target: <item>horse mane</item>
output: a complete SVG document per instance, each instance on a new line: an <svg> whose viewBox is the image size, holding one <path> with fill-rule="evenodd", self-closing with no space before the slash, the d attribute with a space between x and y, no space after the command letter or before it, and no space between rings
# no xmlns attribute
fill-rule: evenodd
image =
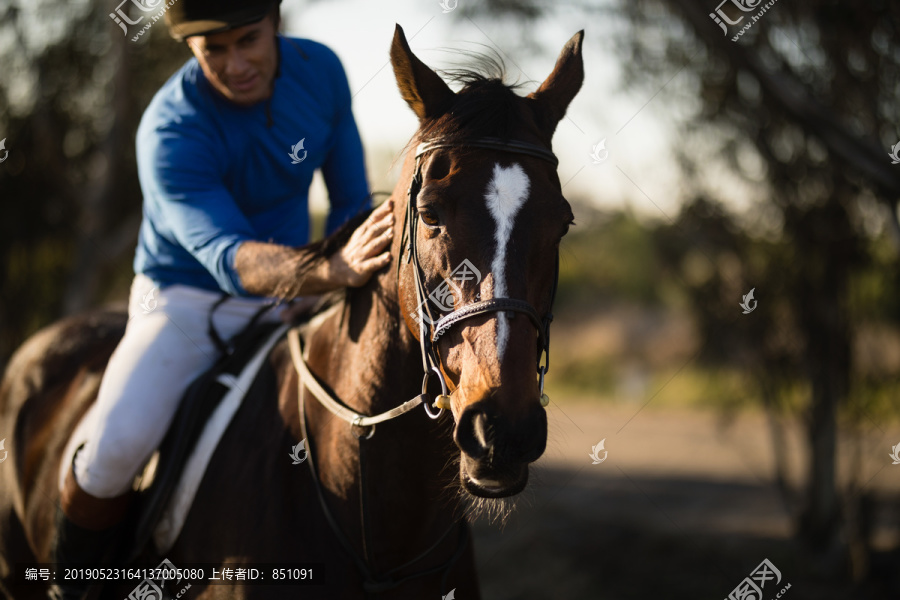
<svg viewBox="0 0 900 600"><path fill-rule="evenodd" d="M461 54L467 58L469 66L440 70L440 74L448 81L463 85L455 97L451 108L439 117L427 120L421 124L418 137L424 139L439 137L451 143L460 142L473 137L494 137L506 140L511 139L521 127L522 116L520 106L521 97L514 91L521 87L520 83L506 84L506 66L501 56L494 49L484 52L452 50L456 54Z"/></svg>
<svg viewBox="0 0 900 600"><path fill-rule="evenodd" d="M332 234L309 244L303 248L308 252L296 267L296 283L291 287L299 287L301 283L317 266L321 260L327 260L347 243L353 233L366 219L374 208L363 211L352 217L342 225ZM345 289L341 288L321 295L321 301L311 310L311 315L320 313L345 297Z"/></svg>

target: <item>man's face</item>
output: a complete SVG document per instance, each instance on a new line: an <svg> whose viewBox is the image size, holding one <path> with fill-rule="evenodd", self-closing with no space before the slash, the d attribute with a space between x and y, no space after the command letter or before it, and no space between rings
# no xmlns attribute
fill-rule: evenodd
<svg viewBox="0 0 900 600"><path fill-rule="evenodd" d="M266 99L271 95L273 81L277 67L276 24L274 17L268 16L257 23L216 34L189 37L187 41L208 80L221 95L238 105L248 106Z"/></svg>

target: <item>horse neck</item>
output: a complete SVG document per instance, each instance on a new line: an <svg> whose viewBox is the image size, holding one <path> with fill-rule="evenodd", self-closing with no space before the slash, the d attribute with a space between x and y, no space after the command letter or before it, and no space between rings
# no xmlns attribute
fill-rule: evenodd
<svg viewBox="0 0 900 600"><path fill-rule="evenodd" d="M316 439L323 483L338 497L346 499L333 507L340 521L344 522L355 544L360 538L358 498L360 481L364 479L366 494L371 496L374 485L379 487L379 500L368 507L370 533L377 536L376 552L384 556L384 565L401 564L425 548L450 527L456 517L454 495L444 493L453 474L447 470L449 455L453 452L452 421L446 414L439 422L426 419L421 407L377 425L372 438L358 442L365 453L365 464L360 468L357 442L346 435L348 424L327 414L319 403L311 403L306 410L311 434ZM393 195L395 220L391 263L364 287L348 291L347 299L319 330L319 346L311 345L310 356L317 349L329 357L322 371L329 374L326 379L338 397L356 412L372 415L388 411L421 393L422 363L419 346L402 316L398 277L399 261L403 259L402 244L406 192L413 170L412 162L408 160ZM383 530L385 524L392 524L393 533ZM443 500L424 502L423 498L439 498Z"/></svg>
<svg viewBox="0 0 900 600"><path fill-rule="evenodd" d="M348 388L338 395L355 411L370 415L387 411L421 393L423 370L420 346L403 317L398 274L405 261L403 239L408 190L415 164L414 157L408 155L398 182L392 193L394 221L392 242L390 248L392 259L388 266L374 276L365 286L348 291L346 300L339 315L333 315L332 322L335 326L326 328L333 344L332 358L345 370L338 370L336 380L347 380L348 370L352 368L354 388ZM409 419L408 415L402 415L396 419Z"/></svg>
<svg viewBox="0 0 900 600"><path fill-rule="evenodd" d="M422 363L420 345L403 319L398 272L405 258L403 240L408 188L413 174L415 159L409 152L398 181L391 195L394 205L393 239L390 248L392 259L388 266L379 273L358 293L351 293L348 297L348 319L345 319L345 339L357 338L372 355L381 356L383 361L377 366L370 363L370 367L383 370L384 374L391 377L391 393L372 396L370 405L353 407L371 414L391 409L401 402L413 397L421 391ZM363 329L359 336L353 335L354 317L365 314L369 320L375 320L381 327Z"/></svg>

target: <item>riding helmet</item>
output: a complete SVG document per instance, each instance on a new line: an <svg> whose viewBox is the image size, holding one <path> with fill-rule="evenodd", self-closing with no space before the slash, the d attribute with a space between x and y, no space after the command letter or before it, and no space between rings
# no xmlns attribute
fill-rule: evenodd
<svg viewBox="0 0 900 600"><path fill-rule="evenodd" d="M166 13L166 20L171 36L180 42L190 36L214 34L255 23L263 19L281 0L176 0Z"/></svg>

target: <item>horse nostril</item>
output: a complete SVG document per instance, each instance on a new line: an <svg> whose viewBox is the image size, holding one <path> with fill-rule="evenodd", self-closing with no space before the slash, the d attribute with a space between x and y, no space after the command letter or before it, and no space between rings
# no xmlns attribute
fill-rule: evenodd
<svg viewBox="0 0 900 600"><path fill-rule="evenodd" d="M461 416L456 429L455 441L460 449L467 455L476 460L483 458L489 451L493 444L493 433L487 415L482 411L475 409L467 409Z"/></svg>
<svg viewBox="0 0 900 600"><path fill-rule="evenodd" d="M493 445L493 437L492 433L489 429L487 416L480 411L475 417L473 421L473 426L475 438L482 448L487 449Z"/></svg>
<svg viewBox="0 0 900 600"><path fill-rule="evenodd" d="M475 406L469 406L461 414L454 433L454 440L462 452L471 460L487 460L495 466L534 462L545 452L547 439L547 421L546 410L535 404L531 412L518 420L505 419L495 413L493 409L482 402Z"/></svg>
<svg viewBox="0 0 900 600"><path fill-rule="evenodd" d="M528 429L529 433L527 440L524 440L522 445L523 451L520 457L524 462L533 462L542 456L546 448L547 436L547 418L546 411L542 408L532 410L531 417L531 425Z"/></svg>

